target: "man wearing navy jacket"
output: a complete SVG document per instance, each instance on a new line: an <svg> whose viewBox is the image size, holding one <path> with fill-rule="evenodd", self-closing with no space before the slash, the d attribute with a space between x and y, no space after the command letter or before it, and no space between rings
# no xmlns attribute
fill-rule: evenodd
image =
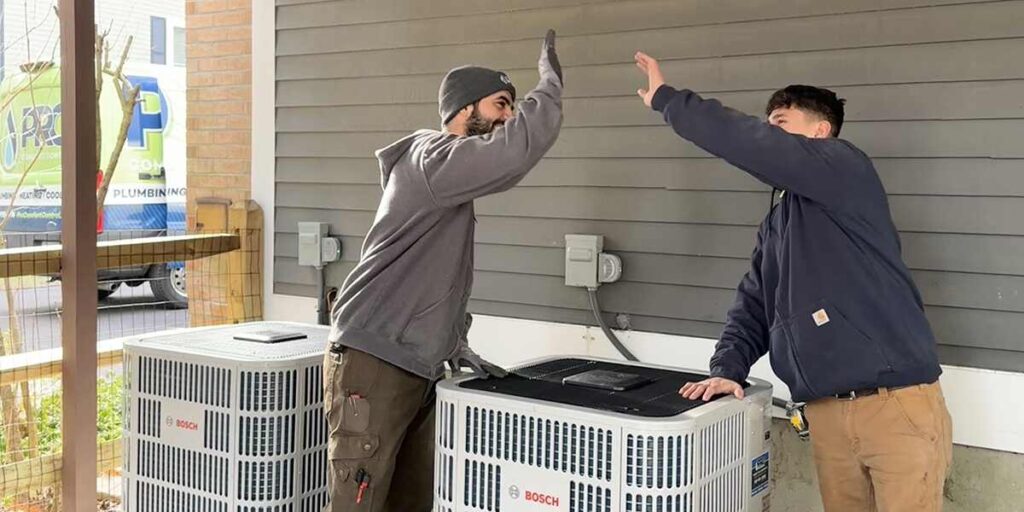
<svg viewBox="0 0 1024 512"><path fill-rule="evenodd" d="M711 362L711 379L684 385L680 392L685 398L708 400L721 393L743 398L743 383L755 361L768 352L774 372L787 384L794 400L805 403L823 502L827 511L941 511L943 483L952 457L950 417L937 380L940 374L934 336L926 319L920 294L901 256L900 241L890 215L886 194L870 159L853 144L838 138L843 119L843 101L830 91L810 86L790 86L775 93L767 104L768 123L700 97L693 91L666 86L657 61L639 52L635 62L648 79L648 88L637 91L646 105L661 113L678 135L773 187L771 207L759 230L750 269L742 279Z"/></svg>

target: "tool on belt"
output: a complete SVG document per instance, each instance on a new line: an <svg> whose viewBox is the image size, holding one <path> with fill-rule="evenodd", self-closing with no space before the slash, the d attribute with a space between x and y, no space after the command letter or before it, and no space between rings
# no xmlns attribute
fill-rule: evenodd
<svg viewBox="0 0 1024 512"><path fill-rule="evenodd" d="M797 433L801 440L807 440L810 434L808 422L804 413L805 404L802 403L798 404L791 402L787 402L786 407L786 414L790 424Z"/></svg>
<svg viewBox="0 0 1024 512"><path fill-rule="evenodd" d="M356 499L356 504L361 504L363 500L365 492L369 487L371 478L368 472L361 468L356 473L355 482L358 487L358 491Z"/></svg>

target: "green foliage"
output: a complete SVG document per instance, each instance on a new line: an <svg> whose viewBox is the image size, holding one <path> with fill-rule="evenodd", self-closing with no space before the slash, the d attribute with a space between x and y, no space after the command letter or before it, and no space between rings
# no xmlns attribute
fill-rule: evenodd
<svg viewBox="0 0 1024 512"><path fill-rule="evenodd" d="M113 441L121 437L123 421L123 379L121 375L112 373L97 381L97 420L98 442ZM60 391L42 397L37 403L36 415L39 443L39 455L58 453L61 448L61 423L62 397ZM6 442L4 429L0 429L0 460L6 463Z"/></svg>

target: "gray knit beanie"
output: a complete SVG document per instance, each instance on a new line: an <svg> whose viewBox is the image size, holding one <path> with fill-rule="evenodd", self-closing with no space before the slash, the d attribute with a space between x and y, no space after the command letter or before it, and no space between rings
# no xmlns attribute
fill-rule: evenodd
<svg viewBox="0 0 1024 512"><path fill-rule="evenodd" d="M503 90L508 91L515 101L516 91L507 73L476 66L462 66L450 70L443 79L438 93L439 113L443 124L447 124L461 109L483 98Z"/></svg>

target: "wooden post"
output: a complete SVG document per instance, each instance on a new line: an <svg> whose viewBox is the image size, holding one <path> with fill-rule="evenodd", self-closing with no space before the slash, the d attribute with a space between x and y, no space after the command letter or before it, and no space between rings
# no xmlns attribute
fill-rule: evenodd
<svg viewBox="0 0 1024 512"><path fill-rule="evenodd" d="M62 239L64 250L62 261L62 288L63 312L61 316L63 357L62 369L63 433L61 482L62 509L69 512L92 512L96 511L97 449L97 351L97 299L96 239L97 213L96 190L97 160L94 44L95 39L94 0L59 0L59 16L61 40L62 164Z"/></svg>
<svg viewBox="0 0 1024 512"><path fill-rule="evenodd" d="M224 233L238 236L240 249L223 255L195 261L187 269L190 326L202 326L230 324L261 320L263 315L262 276L262 210L255 201L247 200L233 203L229 200L220 198L199 198L196 202L195 224L193 230L199 233Z"/></svg>
<svg viewBox="0 0 1024 512"><path fill-rule="evenodd" d="M225 259L224 255L186 263L186 287L188 296L189 322L190 327L197 327L222 324L227 316L225 298L227 285L221 268ZM199 234L228 233L228 214L231 203L230 199L216 198L198 198L195 203L194 225L190 226L190 232Z"/></svg>
<svg viewBox="0 0 1024 512"><path fill-rule="evenodd" d="M231 200L222 198L198 198L196 201L196 212L195 219L196 223L191 230L197 233L227 233L228 229L228 224L229 210L232 204Z"/></svg>
<svg viewBox="0 0 1024 512"><path fill-rule="evenodd" d="M262 280L262 237L263 215L262 210L255 201L247 200L233 204L228 214L229 233L238 235L240 242L239 250L227 254L229 283L228 289L229 315L230 323L237 323L261 320L263 315Z"/></svg>

